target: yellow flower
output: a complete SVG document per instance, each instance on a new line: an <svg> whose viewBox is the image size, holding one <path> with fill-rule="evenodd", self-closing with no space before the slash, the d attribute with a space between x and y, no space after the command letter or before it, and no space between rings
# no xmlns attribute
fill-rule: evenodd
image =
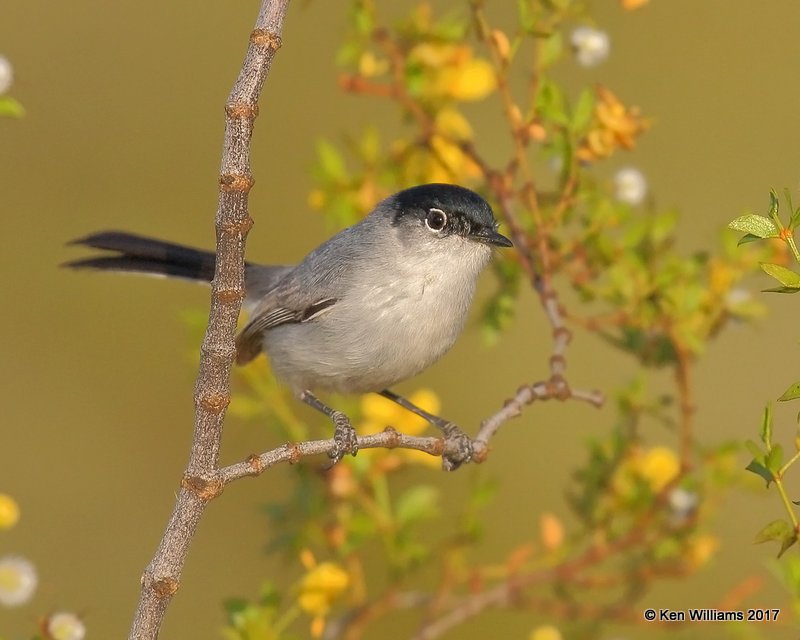
<svg viewBox="0 0 800 640"><path fill-rule="evenodd" d="M628 10L634 10L640 8L649 2L649 0L621 0L621 5L623 9Z"/></svg>
<svg viewBox="0 0 800 640"><path fill-rule="evenodd" d="M459 184L469 181L482 175L480 168L453 140L459 135L463 135L467 132L461 127L455 117L444 123L450 132L442 131L446 135L433 134L427 146L400 144L393 145L394 156L402 158L403 176L406 182L413 183L425 182Z"/></svg>
<svg viewBox="0 0 800 640"><path fill-rule="evenodd" d="M419 63L426 67L435 68L443 66L450 63L456 56L458 52L456 45L443 43L423 42L414 46L408 55L409 61Z"/></svg>
<svg viewBox="0 0 800 640"><path fill-rule="evenodd" d="M426 420L410 412L388 399L376 394L369 394L362 397L361 408L363 419L357 430L364 435L381 432L388 426L394 427L397 431L409 435L419 435L429 426ZM424 452L408 449L386 450L371 449L364 452L369 455L389 458L389 467L396 466L404 460L421 463L431 466L438 467L441 463L439 459ZM420 389L409 396L408 401L431 414L438 415L440 408L440 400L434 392L426 389Z"/></svg>
<svg viewBox="0 0 800 640"><path fill-rule="evenodd" d="M485 98L496 88L496 79L494 70L487 60L481 58L469 59L461 65L445 67L439 77L438 83L441 93L449 97L462 101L476 101Z"/></svg>
<svg viewBox="0 0 800 640"><path fill-rule="evenodd" d="M480 168L472 159L463 152L461 148L435 134L431 139L430 143L432 154L430 172L440 171L445 172L449 177L443 182L453 182L460 183L480 176Z"/></svg>
<svg viewBox="0 0 800 640"><path fill-rule="evenodd" d="M471 139L473 134L471 126L468 120L457 110L451 107L445 107L436 114L435 120L436 130L446 137L458 141L467 140Z"/></svg>
<svg viewBox="0 0 800 640"><path fill-rule="evenodd" d="M484 98L496 88L496 77L493 67L486 59L473 57L472 49L468 46L445 43L422 42L413 47L408 55L409 63L422 66L426 74L423 94L428 97L442 97L462 101L476 101Z"/></svg>
<svg viewBox="0 0 800 640"><path fill-rule="evenodd" d="M615 493L624 498L635 494L637 483L645 482L653 493L658 493L677 477L680 472L680 463L675 453L667 447L659 446L648 449L637 449L631 452L630 457L618 467L611 481Z"/></svg>
<svg viewBox="0 0 800 640"><path fill-rule="evenodd" d="M429 424L422 418L401 407L387 398L374 394L369 394L362 397L361 404L361 409L364 420L359 431L366 434L379 432L389 425L402 432L411 435L419 435ZM427 389L420 389L411 394L408 399L411 403L424 410L435 415L440 411L440 400L435 393Z"/></svg>
<svg viewBox="0 0 800 640"><path fill-rule="evenodd" d="M637 462L635 467L638 475L648 483L653 491L657 493L678 477L680 470L680 463L675 453L667 447L654 447L643 454Z"/></svg>
<svg viewBox="0 0 800 640"><path fill-rule="evenodd" d="M698 568L706 564L711 558L719 547L719 541L716 537L706 534L695 536L689 540L686 549L687 560L692 567Z"/></svg>
<svg viewBox="0 0 800 640"><path fill-rule="evenodd" d="M384 74L389 68L389 62L385 59L379 59L371 51L366 51L360 56L358 66L360 75L366 78L374 77Z"/></svg>
<svg viewBox="0 0 800 640"><path fill-rule="evenodd" d="M0 493L0 530L5 529L9 529L15 526L19 519L20 515L20 510L16 501L9 495L4 493Z"/></svg>
<svg viewBox="0 0 800 640"><path fill-rule="evenodd" d="M529 636L529 640L563 640L563 636L558 628L552 625L543 625L533 630Z"/></svg>
<svg viewBox="0 0 800 640"><path fill-rule="evenodd" d="M724 262L718 258L712 258L709 262L709 289L711 293L720 296L728 292L732 287L736 278L736 273L732 265Z"/></svg>
<svg viewBox="0 0 800 640"><path fill-rule="evenodd" d="M308 570L305 576L301 579L297 601L299 607L306 613L312 616L312 635L318 637L324 631L325 619L328 615L335 601L341 597L350 585L350 578L348 573L336 563L330 562L324 562L317 564L310 552L306 550L301 553L301 560Z"/></svg>

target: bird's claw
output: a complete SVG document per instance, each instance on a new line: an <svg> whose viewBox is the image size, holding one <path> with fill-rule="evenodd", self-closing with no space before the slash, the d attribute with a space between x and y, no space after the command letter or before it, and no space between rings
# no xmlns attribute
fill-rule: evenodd
<svg viewBox="0 0 800 640"><path fill-rule="evenodd" d="M343 412L335 411L331 417L335 425L334 438L334 446L328 454L331 467L340 461L348 453L354 456L357 454L358 450L357 434L348 417Z"/></svg>
<svg viewBox="0 0 800 640"><path fill-rule="evenodd" d="M442 429L444 436L444 446L442 456L442 468L446 471L453 471L471 460L474 454L474 445L472 439L453 423L448 422Z"/></svg>

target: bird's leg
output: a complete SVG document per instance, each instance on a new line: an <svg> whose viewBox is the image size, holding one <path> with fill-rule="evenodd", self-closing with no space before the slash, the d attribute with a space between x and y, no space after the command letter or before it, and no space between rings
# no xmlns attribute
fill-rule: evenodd
<svg viewBox="0 0 800 640"><path fill-rule="evenodd" d="M444 470L453 471L466 462L470 461L474 453L473 440L461 430L456 424L428 412L418 407L403 397L387 389L383 389L379 394L411 412L421 417L441 430L445 437L445 445L442 460Z"/></svg>
<svg viewBox="0 0 800 640"><path fill-rule="evenodd" d="M334 436L335 446L328 454L331 460L331 465L335 464L341 460L345 454L349 453L355 456L358 450L358 445L356 432L351 423L347 415L340 411L335 410L323 403L310 390L305 390L299 394L299 398L305 403L329 417L335 426Z"/></svg>

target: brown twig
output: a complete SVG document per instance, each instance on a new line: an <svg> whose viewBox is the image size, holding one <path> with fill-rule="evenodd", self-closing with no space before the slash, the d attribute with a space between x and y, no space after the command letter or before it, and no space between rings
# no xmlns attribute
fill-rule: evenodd
<svg viewBox="0 0 800 640"><path fill-rule="evenodd" d="M224 145L221 165L219 201L215 221L217 241L217 256L208 326L202 345L199 371L195 387L195 423L190 457L173 512L153 558L144 571L139 602L128 638L141 640L157 638L168 604L180 585L181 573L189 547L207 503L221 492L224 484L217 468L224 416L230 400L230 372L235 356L234 335L244 293L244 252L246 235L252 225L248 210L248 193L253 183L250 170L249 149L254 121L258 112L258 99L276 51L280 46L283 23L289 0L263 0L240 73L227 101Z"/></svg>
<svg viewBox="0 0 800 640"><path fill-rule="evenodd" d="M658 512L663 503L663 496L659 496L652 507L628 533L612 541L594 543L579 555L570 558L553 567L510 576L504 581L485 590L468 595L441 616L424 624L412 640L432 640L490 608L518 604L525 601L524 590L533 586L544 584L554 584L568 581L572 584L582 571L589 569L614 556L642 543L649 531L648 525ZM622 615L626 610L620 608L619 611Z"/></svg>
<svg viewBox="0 0 800 640"><path fill-rule="evenodd" d="M510 419L520 415L523 407L537 401L555 399L563 401L569 398L584 401L598 408L602 406L605 398L601 392L596 390L586 390L570 389L564 379L553 377L548 381L520 387L514 396L506 401L501 409L481 423L475 442L485 446L503 424Z"/></svg>
<svg viewBox="0 0 800 640"><path fill-rule="evenodd" d="M219 469L217 476L219 482L222 486L238 479L249 476L257 476L276 464L285 463L293 464L311 455L329 454L337 446L335 440L331 439L317 440L289 443L257 455L251 455L245 460ZM412 436L401 433L390 427L379 433L357 436L358 450L373 448L393 449L397 448L418 450L439 457L445 452L446 438Z"/></svg>

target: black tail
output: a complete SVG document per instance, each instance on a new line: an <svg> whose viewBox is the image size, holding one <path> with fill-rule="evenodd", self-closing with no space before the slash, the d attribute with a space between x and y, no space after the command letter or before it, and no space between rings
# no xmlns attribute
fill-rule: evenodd
<svg viewBox="0 0 800 640"><path fill-rule="evenodd" d="M95 249L117 252L120 255L110 255L86 258L68 262L63 265L70 268L130 272L168 276L209 282L213 279L215 267L215 257L214 253L129 233L116 231L107 231L90 235L70 242L71 245L81 245Z"/></svg>

